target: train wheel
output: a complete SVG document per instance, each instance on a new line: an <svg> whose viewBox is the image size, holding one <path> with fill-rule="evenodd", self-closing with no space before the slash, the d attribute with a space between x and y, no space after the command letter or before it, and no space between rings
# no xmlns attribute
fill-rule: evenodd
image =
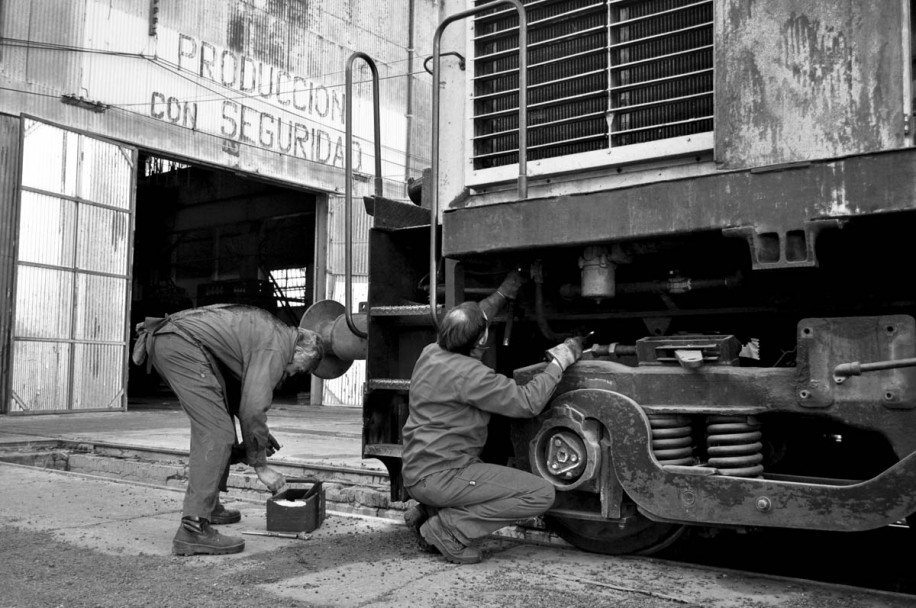
<svg viewBox="0 0 916 608"><path fill-rule="evenodd" d="M546 515L545 520L549 528L575 547L589 552L612 555L629 554L648 555L668 547L684 533L686 527L682 525L655 522L641 515L637 515L629 520L626 526L622 528L615 522L610 522L576 519L550 515Z"/></svg>

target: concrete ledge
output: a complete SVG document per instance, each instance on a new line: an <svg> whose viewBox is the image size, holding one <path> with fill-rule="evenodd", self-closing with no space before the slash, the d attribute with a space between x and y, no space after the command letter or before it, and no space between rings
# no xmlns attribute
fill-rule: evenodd
<svg viewBox="0 0 916 608"><path fill-rule="evenodd" d="M0 461L32 467L57 470L155 486L182 489L186 487L188 476L187 454L143 451L141 456L132 448L107 446L100 450L91 443L78 443L69 449L51 448L54 444L46 445L35 451L30 451L19 445L19 451L0 451ZM407 505L402 502L391 501L386 476L370 470L363 472L351 469L271 461L271 465L288 477L307 477L322 480L327 509L346 513L400 520ZM266 499L266 491L254 471L245 465L236 465L231 469L227 484L228 488L247 494L254 500Z"/></svg>

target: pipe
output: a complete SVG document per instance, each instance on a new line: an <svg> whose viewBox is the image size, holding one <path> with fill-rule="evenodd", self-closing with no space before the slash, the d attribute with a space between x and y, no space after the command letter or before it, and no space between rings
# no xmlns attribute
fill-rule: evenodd
<svg viewBox="0 0 916 608"><path fill-rule="evenodd" d="M415 36L414 32L415 24L415 0L408 0L408 31L407 64L406 109L405 167L404 180L406 183L411 177L410 169L412 148L413 96L414 42Z"/></svg>
<svg viewBox="0 0 916 608"><path fill-rule="evenodd" d="M436 279L437 273L437 249L439 166L439 143L440 71L441 39L443 31L451 23L490 9L496 5L508 3L514 6L519 16L519 162L518 197L522 200L527 198L527 19L525 9L520 0L497 0L452 15L444 19L437 28L434 35L433 48L432 124L432 136L430 182L430 293L430 314L434 327L438 328Z"/></svg>
<svg viewBox="0 0 916 608"><path fill-rule="evenodd" d="M543 292L543 268L540 260L536 260L531 266L530 273L535 285L535 313L537 324L543 336L550 341L558 342L563 341L572 334L558 334L551 329L547 321L544 309Z"/></svg>
<svg viewBox="0 0 916 608"><path fill-rule="evenodd" d="M916 367L916 358L903 359L866 363L855 362L840 364L836 366L833 373L835 382L839 384L843 383L847 377L862 375L862 373L910 367Z"/></svg>
<svg viewBox="0 0 916 608"><path fill-rule="evenodd" d="M352 99L353 95L352 68L354 61L358 58L363 59L372 72L373 92L375 175L375 196L382 196L382 179L380 119L379 77L375 63L367 54L360 52L353 52L346 62L345 114L346 112L345 135L345 312L347 325L353 333L362 338L367 337L367 333L358 328L352 318L352 180L353 173L352 162Z"/></svg>

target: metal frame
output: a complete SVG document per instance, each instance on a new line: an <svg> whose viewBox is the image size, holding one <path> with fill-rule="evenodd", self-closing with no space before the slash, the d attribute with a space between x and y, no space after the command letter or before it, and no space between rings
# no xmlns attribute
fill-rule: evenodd
<svg viewBox="0 0 916 608"><path fill-rule="evenodd" d="M130 342L130 306L132 294L132 281L134 234L136 218L136 199L137 149L134 145L116 141L81 129L77 129L27 114L20 114L21 126L28 120L56 128L80 138L80 147L84 137L118 147L130 165L130 190L127 208L120 208L64 194L60 194L22 185L23 159L25 128L20 128L19 148L20 154L16 193L17 218L21 213L22 193L27 192L48 196L77 203L74 226L78 226L78 211L81 206L88 206L127 214L130 225L128 237L126 266L124 275L80 269L76 266L78 239L74 239L74 267L70 268L38 263L20 261L18 230L12 284L12 298L10 306L11 321L9 337L10 351L7 373L11 379L14 362L13 347L17 339L15 332L16 306L16 290L19 266L71 272L74 277L78 274L113 278L125 280L123 362L121 388L115 400L111 402L120 401L120 407L84 408L74 409L72 389L74 384L75 350L71 348L67 381L68 399L66 409L12 412L9 407L10 400L16 398L10 382L8 396L4 395L3 412L13 415L53 414L127 410L127 383L129 372ZM71 344L121 345L121 342L79 340L72 337L65 339L17 338L22 342L49 342ZM74 308L71 314L71 328L76 326L76 311L74 298ZM76 278L71 289L76 290Z"/></svg>

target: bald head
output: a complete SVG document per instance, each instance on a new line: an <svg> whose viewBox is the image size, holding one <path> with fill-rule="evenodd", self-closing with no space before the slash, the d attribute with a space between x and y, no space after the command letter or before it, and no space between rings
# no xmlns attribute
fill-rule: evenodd
<svg viewBox="0 0 916 608"><path fill-rule="evenodd" d="M486 317L478 304L474 302L464 302L448 311L440 323L437 342L446 351L469 355L475 344L487 328L487 321Z"/></svg>

